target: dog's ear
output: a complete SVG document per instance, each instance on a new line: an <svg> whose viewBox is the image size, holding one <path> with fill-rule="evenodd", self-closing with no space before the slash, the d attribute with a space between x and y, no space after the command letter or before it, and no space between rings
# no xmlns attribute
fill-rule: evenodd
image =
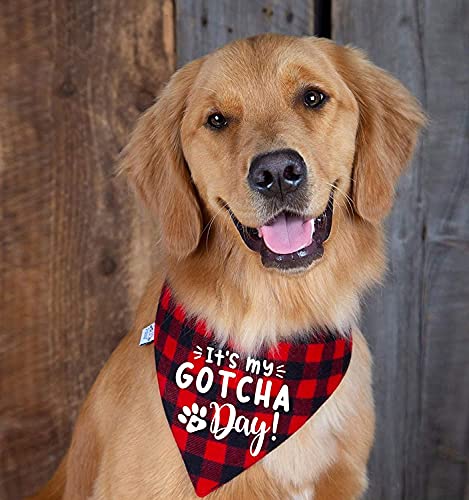
<svg viewBox="0 0 469 500"><path fill-rule="evenodd" d="M174 74L154 105L147 110L139 119L128 144L122 152L119 170L126 175L144 202L156 215L162 235L162 239L169 253L180 258L187 256L197 248L201 236L202 226L202 216L196 191L183 155L180 134L180 129L188 95L201 66L203 60L197 60L185 66Z"/></svg>
<svg viewBox="0 0 469 500"><path fill-rule="evenodd" d="M356 49L335 45L333 58L337 65L337 69L356 98L359 109L359 123L356 138L356 147L354 163L352 195L357 213L364 219L374 224L380 223L392 208L397 180L410 160L417 141L418 134L426 120L418 102L400 82L385 71L370 63L364 54Z"/></svg>

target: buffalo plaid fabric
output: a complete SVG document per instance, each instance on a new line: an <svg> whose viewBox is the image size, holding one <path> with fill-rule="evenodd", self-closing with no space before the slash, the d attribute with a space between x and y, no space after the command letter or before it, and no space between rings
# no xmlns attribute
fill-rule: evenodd
<svg viewBox="0 0 469 500"><path fill-rule="evenodd" d="M154 342L157 376L161 398L168 422L197 495L203 497L232 479L280 445L306 423L333 393L343 379L351 360L352 341L350 336L340 336L333 332L311 332L309 339L294 343L283 342L251 359L230 346L221 346L216 344L204 321L188 317L183 307L173 300L170 288L165 284L161 295L156 317ZM220 432L229 427L235 427L223 437ZM218 430L213 424L218 421Z"/></svg>

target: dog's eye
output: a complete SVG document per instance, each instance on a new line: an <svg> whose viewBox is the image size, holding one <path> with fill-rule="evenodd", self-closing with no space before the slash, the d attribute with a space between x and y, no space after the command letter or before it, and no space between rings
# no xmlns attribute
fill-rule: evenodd
<svg viewBox="0 0 469 500"><path fill-rule="evenodd" d="M327 96L320 91L313 89L309 89L304 93L303 98L304 103L307 107L312 108L316 108L325 102Z"/></svg>
<svg viewBox="0 0 469 500"><path fill-rule="evenodd" d="M228 123L226 118L220 113L213 113L208 117L207 122L208 125L213 128L218 129L224 128L227 124Z"/></svg>

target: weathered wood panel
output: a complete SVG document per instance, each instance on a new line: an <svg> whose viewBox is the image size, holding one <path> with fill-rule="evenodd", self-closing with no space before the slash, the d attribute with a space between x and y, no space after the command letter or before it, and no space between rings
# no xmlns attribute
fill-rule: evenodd
<svg viewBox="0 0 469 500"><path fill-rule="evenodd" d="M49 478L68 445L71 429L82 401L102 365L131 324L136 304L151 268L152 234L133 205L124 181L114 178L115 161L139 112L146 108L173 69L172 1L137 0L132 2L118 0L40 1L12 0L2 2L0 8L0 149L1 247L0 278L1 284L0 401L0 498L13 500L31 492Z"/></svg>
<svg viewBox="0 0 469 500"><path fill-rule="evenodd" d="M312 35L314 27L314 0L268 0L264 1L250 0L231 1L227 0L176 0L176 25L177 57L178 67L233 40L265 32L274 32L297 35Z"/></svg>
<svg viewBox="0 0 469 500"><path fill-rule="evenodd" d="M390 249L390 268L385 288L370 297L363 324L365 334L371 343L375 361L375 389L378 413L378 433L371 464L371 486L368 496L370 500L468 499L469 424L468 369L469 314L468 131L469 60L467 56L469 7L465 0L451 2L419 1L383 2L336 0L332 18L334 39L342 43L350 43L366 50L373 61L396 75L420 98L432 121L421 142L421 147L408 173L401 182L396 206L388 222Z"/></svg>
<svg viewBox="0 0 469 500"><path fill-rule="evenodd" d="M423 498L434 500L445 498L469 499L469 84L469 2L465 0L454 1L440 9L438 1L420 1L420 7L425 83L426 106L433 123L424 142L422 190L426 213L425 222L426 230L422 306L424 348L422 354L424 362L422 409L422 441L425 445Z"/></svg>

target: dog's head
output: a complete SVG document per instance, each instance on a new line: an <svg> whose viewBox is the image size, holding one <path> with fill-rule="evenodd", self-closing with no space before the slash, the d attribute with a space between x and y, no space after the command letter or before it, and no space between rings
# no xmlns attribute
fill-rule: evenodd
<svg viewBox="0 0 469 500"><path fill-rule="evenodd" d="M167 251L179 259L210 249L201 239L204 229L214 218L223 230L217 232L244 249L259 266L285 271L304 271L327 257L328 249L340 231L348 231L353 239L353 221L373 227L379 226L391 207L396 181L410 157L424 119L416 101L398 81L373 65L359 51L319 39L263 35L233 43L210 55L186 65L173 76L156 103L141 118L123 157L123 166L143 199L157 213Z"/></svg>

